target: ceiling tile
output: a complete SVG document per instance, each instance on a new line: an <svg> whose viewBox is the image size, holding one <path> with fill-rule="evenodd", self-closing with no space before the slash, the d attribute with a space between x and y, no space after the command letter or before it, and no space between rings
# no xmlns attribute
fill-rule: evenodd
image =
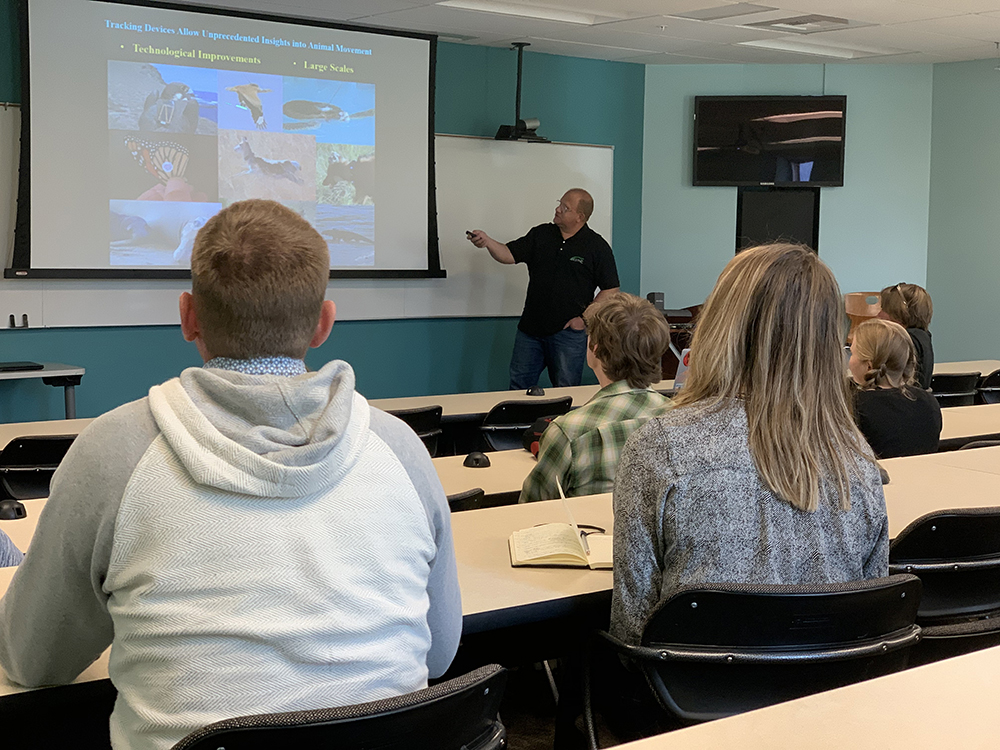
<svg viewBox="0 0 1000 750"><path fill-rule="evenodd" d="M934 18L958 14L963 11L908 4L894 0L782 0L781 7L788 10L829 15L877 24L896 23Z"/></svg>
<svg viewBox="0 0 1000 750"><path fill-rule="evenodd" d="M810 35L810 39L819 43L824 40L831 44L855 45L896 48L902 50L933 52L939 50L953 48L968 47L973 42L957 37L906 29L901 25L894 26L875 26L849 30L819 33Z"/></svg>
<svg viewBox="0 0 1000 750"><path fill-rule="evenodd" d="M568 29L559 34L558 38L569 41L608 45L625 48L631 48L658 53L665 52L684 52L698 47L703 43L695 40L683 39L665 36L661 33L649 34L620 29L617 24L589 28L583 27Z"/></svg>
<svg viewBox="0 0 1000 750"><path fill-rule="evenodd" d="M653 34L677 38L719 43L731 43L777 37L783 35L769 30L726 25L722 23L698 21L661 16L657 18L632 19L605 25L610 27L649 34Z"/></svg>
<svg viewBox="0 0 1000 750"><path fill-rule="evenodd" d="M968 14L927 21L919 21L895 24L894 28L949 35L971 40L988 41L994 41L1000 39L1000 16Z"/></svg>
<svg viewBox="0 0 1000 750"><path fill-rule="evenodd" d="M653 52L650 50L644 50L640 48L624 48L594 44L590 44L534 37L530 37L531 50L537 52L609 60L621 60L625 58Z"/></svg>
<svg viewBox="0 0 1000 750"><path fill-rule="evenodd" d="M979 13L991 11L1000 11L1000 2L996 0L900 0L903 4L941 9L957 14L966 13Z"/></svg>

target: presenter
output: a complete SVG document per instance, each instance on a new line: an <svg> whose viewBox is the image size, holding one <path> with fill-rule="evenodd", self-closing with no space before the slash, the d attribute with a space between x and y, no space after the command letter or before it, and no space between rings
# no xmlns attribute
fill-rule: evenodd
<svg viewBox="0 0 1000 750"><path fill-rule="evenodd" d="M468 231L468 238L477 248L486 248L494 259L503 264L526 263L529 271L529 282L524 307L518 326L510 367L510 390L524 390L536 385L543 369L547 369L553 386L576 386L580 384L586 356L587 337L582 313L594 299L595 290L600 290L597 298L618 290L619 281L613 253L608 243L586 224L594 209L593 197L584 189L575 188L566 192L559 202L552 222L534 227L525 236L505 244L496 241L481 230Z"/></svg>

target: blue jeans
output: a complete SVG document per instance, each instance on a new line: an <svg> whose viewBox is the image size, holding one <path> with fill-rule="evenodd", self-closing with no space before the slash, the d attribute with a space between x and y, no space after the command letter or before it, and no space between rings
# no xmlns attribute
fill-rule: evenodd
<svg viewBox="0 0 1000 750"><path fill-rule="evenodd" d="M547 337L534 337L517 329L510 366L510 390L525 390L537 384L542 370L548 368L549 376L553 386L580 386L583 368L586 358L587 335L585 330L578 331L567 328Z"/></svg>

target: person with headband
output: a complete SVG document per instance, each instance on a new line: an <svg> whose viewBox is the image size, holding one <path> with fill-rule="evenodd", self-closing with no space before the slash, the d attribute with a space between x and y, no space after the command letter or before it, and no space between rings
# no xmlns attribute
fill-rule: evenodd
<svg viewBox="0 0 1000 750"><path fill-rule="evenodd" d="M857 327L851 347L849 370L857 389L855 396L855 415L857 423L878 458L886 458L936 452L942 426L941 408L932 394L919 386L915 381L916 354L910 337L902 326L894 322L876 318L862 323Z"/></svg>
<svg viewBox="0 0 1000 750"><path fill-rule="evenodd" d="M668 414L651 419L627 440L617 472L614 494L614 573L611 632L626 643L638 644L648 616L681 586L711 583L782 584L840 583L888 575L888 523L881 481L874 455L852 418L849 386L844 370L842 338L845 325L843 299L831 270L807 247L777 243L744 250L728 263L702 310L692 343L689 376Z"/></svg>
<svg viewBox="0 0 1000 750"><path fill-rule="evenodd" d="M914 346L916 359L916 380L922 389L930 388L934 365L934 359L931 335L928 329L933 313L933 307L930 295L924 288L914 284L900 283L883 289L880 294L881 306L879 318L897 323L904 327L909 335Z"/></svg>

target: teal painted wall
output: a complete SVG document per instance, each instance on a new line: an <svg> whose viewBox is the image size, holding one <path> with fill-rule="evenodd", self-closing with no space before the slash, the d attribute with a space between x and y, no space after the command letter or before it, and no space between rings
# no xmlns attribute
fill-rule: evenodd
<svg viewBox="0 0 1000 750"><path fill-rule="evenodd" d="M990 323L996 316L995 302L1000 284L1000 145L997 132L1000 121L1000 74L993 59L934 65L933 125L928 266L928 286L934 306L932 328L936 360L997 358L1000 353L1000 328Z"/></svg>
<svg viewBox="0 0 1000 750"><path fill-rule="evenodd" d="M645 136L641 292L665 291L667 307L682 307L703 302L725 264L734 254L737 190L733 187L692 187L693 96L697 95L847 94L848 102L844 188L822 188L820 207L820 256L833 268L844 292L878 289L901 280L923 283L926 273L931 131L932 73L931 65L697 65L648 67L646 74Z"/></svg>
<svg viewBox="0 0 1000 750"><path fill-rule="evenodd" d="M541 133L556 141L615 145L613 245L624 290L639 292L644 66L527 53L524 59L522 111L542 120ZM517 320L510 318L472 318L340 322L324 347L312 351L306 361L314 368L336 357L349 361L356 370L359 390L370 398L505 389L508 383L507 368ZM182 341L178 327L61 329L17 331L0 330L0 360L49 360L84 366L88 371L77 394L79 416L94 416L146 394L148 388L199 362L194 348ZM517 55L509 50L440 43L436 82L436 130L445 133L492 136L499 125L512 123ZM0 418L2 422L60 418L63 413L62 394L35 381L0 385ZM0 1L0 100L19 100L18 67L15 48L14 0ZM596 383L589 369L584 376Z"/></svg>

